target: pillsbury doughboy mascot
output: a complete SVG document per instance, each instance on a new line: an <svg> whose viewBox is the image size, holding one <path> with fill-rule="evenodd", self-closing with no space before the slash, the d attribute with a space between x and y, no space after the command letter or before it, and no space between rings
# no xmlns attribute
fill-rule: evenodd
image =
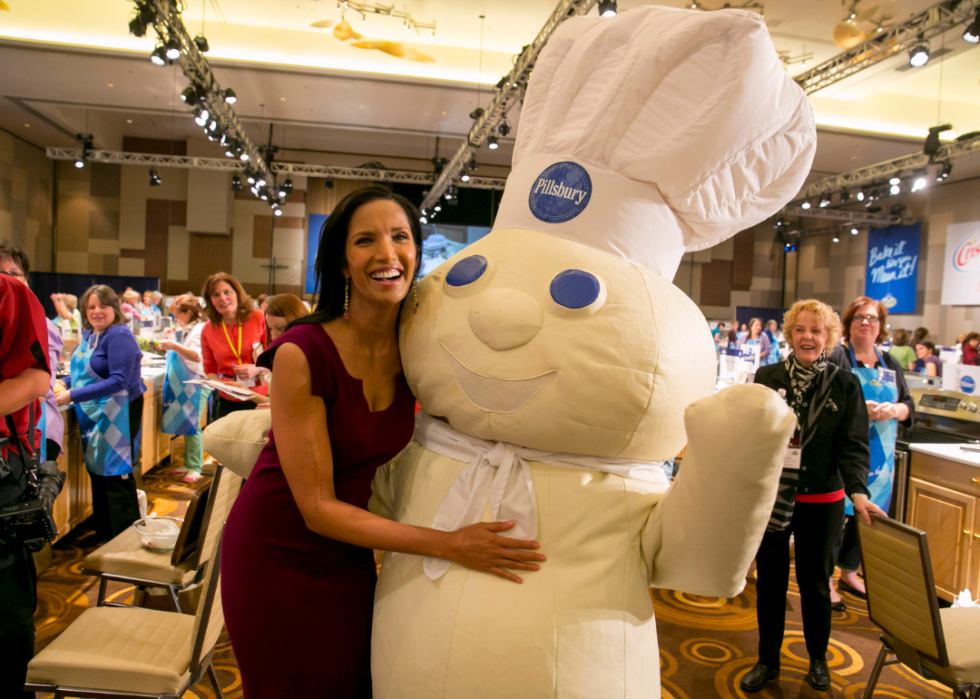
<svg viewBox="0 0 980 699"><path fill-rule="evenodd" d="M742 11L697 12L645 6L611 18L572 18L561 24L536 63L524 103L513 165L493 232L434 270L420 285L418 313L404 317L400 340L405 375L422 407L413 442L376 477L373 510L402 522L451 530L483 520L517 520L506 536L538 540L549 559L519 585L439 560L388 553L382 566L375 603L372 664L376 698L659 697L660 691L656 629L649 586L719 597L738 595L773 506L784 452L796 421L778 394L758 385L737 386L714 395L715 353L707 324L695 304L670 283L684 252L707 248L769 217L799 190L812 161L816 138L807 98L783 70L760 16ZM683 469L669 489L660 464L687 446ZM732 438L745 447L731 454Z"/></svg>

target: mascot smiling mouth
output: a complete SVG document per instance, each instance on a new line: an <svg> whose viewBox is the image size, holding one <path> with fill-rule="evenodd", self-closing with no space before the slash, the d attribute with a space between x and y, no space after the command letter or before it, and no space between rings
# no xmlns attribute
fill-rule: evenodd
<svg viewBox="0 0 980 699"><path fill-rule="evenodd" d="M469 400L484 410L497 413L512 413L523 407L530 399L555 378L557 371L553 370L535 377L520 379L499 379L481 375L464 366L445 346L439 343L462 390Z"/></svg>

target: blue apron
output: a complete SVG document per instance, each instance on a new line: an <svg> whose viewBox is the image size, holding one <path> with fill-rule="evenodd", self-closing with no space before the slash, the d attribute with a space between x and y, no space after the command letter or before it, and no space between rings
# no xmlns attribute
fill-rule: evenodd
<svg viewBox="0 0 980 699"><path fill-rule="evenodd" d="M93 474L104 476L115 476L133 473L133 446L130 441L129 406L128 390L124 389L104 398L75 404L85 456L86 469ZM83 388L103 381L91 367L91 357L98 345L98 336L93 333L88 338L82 341L71 358L72 388Z"/></svg>
<svg viewBox="0 0 980 699"><path fill-rule="evenodd" d="M895 447L897 432L897 418L886 421L871 421L869 442L870 452L870 471L867 484L871 501L887 513L889 508L892 494L895 465ZM869 401L896 403L898 396L897 380L892 371L888 370L879 350L875 349L881 368L857 368L858 364L852 345L848 344L848 349L852 366L852 372L860 379L864 400ZM847 498L845 515L853 515L853 503Z"/></svg>
<svg viewBox="0 0 980 699"><path fill-rule="evenodd" d="M177 352L170 350L166 354L166 370L163 389L163 414L161 431L166 434L179 435L196 435L199 431L202 385L184 384L188 380L198 378Z"/></svg>

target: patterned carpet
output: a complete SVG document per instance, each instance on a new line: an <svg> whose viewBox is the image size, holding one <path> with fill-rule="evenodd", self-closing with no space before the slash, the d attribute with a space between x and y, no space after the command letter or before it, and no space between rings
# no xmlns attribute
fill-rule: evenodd
<svg viewBox="0 0 980 699"><path fill-rule="evenodd" d="M662 695L664 699L745 698L737 683L756 661L755 586L751 581L740 596L731 600L694 597L668 590L653 590L661 649ZM835 614L828 664L833 674L832 689L827 693L814 692L803 680L809 666L803 640L798 591L791 582L786 636L782 652L782 677L779 683L770 683L764 691L752 696L768 699L784 699L831 696L846 699L860 699L879 648L878 630L870 623L863 601L845 593L849 611ZM87 608L95 605L98 589L95 579L80 575L81 560L93 550L94 533L83 524L54 546L51 565L39 575L39 603L35 619L37 630L37 650L41 650ZM194 488L167 474L174 466L164 465L145 475L143 484L153 509L159 514L181 515ZM899 664L884 669L875 694L876 698L907 699L950 697L949 690L938 684L926 682ZM221 634L214 662L225 697L232 699L242 697L238 668L225 634ZM216 696L206 678L183 696L212 699ZM110 587L110 599L123 602L132 600L133 588ZM159 608L168 608L162 599Z"/></svg>

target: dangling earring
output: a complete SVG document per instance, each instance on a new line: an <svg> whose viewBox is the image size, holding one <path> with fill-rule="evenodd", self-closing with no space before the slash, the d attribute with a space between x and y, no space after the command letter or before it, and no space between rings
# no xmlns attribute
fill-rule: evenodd
<svg viewBox="0 0 980 699"><path fill-rule="evenodd" d="M419 298L418 300L417 286L418 284L416 280L412 285L413 291L414 302L413 315L416 314L419 306Z"/></svg>
<svg viewBox="0 0 980 699"><path fill-rule="evenodd" d="M345 320L349 319L349 315L348 311L349 307L350 287L350 280L348 277L345 282L345 298L343 310L343 316Z"/></svg>

